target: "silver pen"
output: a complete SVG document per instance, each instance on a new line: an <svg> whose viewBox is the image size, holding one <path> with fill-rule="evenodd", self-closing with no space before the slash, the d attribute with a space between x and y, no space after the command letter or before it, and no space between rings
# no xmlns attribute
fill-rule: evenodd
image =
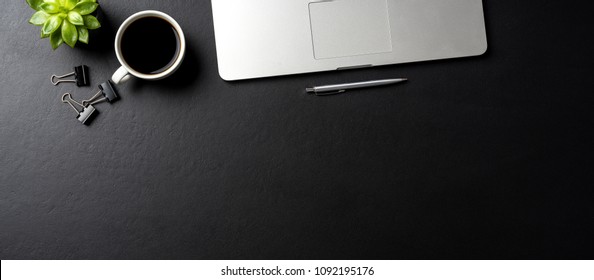
<svg viewBox="0 0 594 280"><path fill-rule="evenodd" d="M347 92L345 91L349 89L353 89L371 87L387 85L404 82L408 80L405 78L399 78L395 79L388 79L368 81L342 84L330 85L318 86L310 88L306 88L306 92L310 94L314 94L318 96L337 94Z"/></svg>

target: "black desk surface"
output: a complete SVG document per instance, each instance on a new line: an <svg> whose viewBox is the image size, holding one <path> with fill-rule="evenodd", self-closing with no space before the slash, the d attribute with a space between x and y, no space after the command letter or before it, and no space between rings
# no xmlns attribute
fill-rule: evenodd
<svg viewBox="0 0 594 280"><path fill-rule="evenodd" d="M210 1L101 1L105 18L100 33L91 34L92 46L74 49L64 46L52 52L47 39L39 40L39 28L26 23L33 12L23 0L5 2L0 27L0 258L7 259L355 259L594 258L593 127L593 68L591 11L576 1L484 1L489 47L487 54L479 57L225 83L218 76ZM79 124L72 109L58 100L63 92L70 92L77 98L93 95L96 85L106 79L119 67L112 45L116 29L127 16L144 9L158 9L175 17L185 31L189 51L180 72L161 82L132 81L118 88L123 98L117 103L96 105L101 112L89 127ZM408 84L364 90L323 98L305 95L304 86L402 76L411 79ZM79 88L69 83L54 87L49 82L49 75L66 73L80 63L89 65L93 87Z"/></svg>

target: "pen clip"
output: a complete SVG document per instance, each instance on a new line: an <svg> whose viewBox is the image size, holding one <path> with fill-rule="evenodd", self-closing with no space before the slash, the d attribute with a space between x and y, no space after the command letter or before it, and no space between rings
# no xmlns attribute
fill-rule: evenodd
<svg viewBox="0 0 594 280"><path fill-rule="evenodd" d="M347 91L343 89L341 90L325 92L315 92L315 95L318 96L325 96L338 94L346 92Z"/></svg>

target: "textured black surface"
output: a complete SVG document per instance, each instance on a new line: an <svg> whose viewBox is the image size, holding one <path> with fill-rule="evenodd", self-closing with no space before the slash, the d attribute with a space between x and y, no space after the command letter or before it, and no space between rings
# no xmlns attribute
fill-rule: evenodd
<svg viewBox="0 0 594 280"><path fill-rule="evenodd" d="M39 28L26 23L33 12L23 0L4 2L0 27L0 258L5 259L327 259L444 259L457 258L566 259L594 257L593 127L593 84L592 19L584 1L485 1L489 51L480 57L327 73L301 75L228 83L218 78L210 1L101 1L105 15L101 32L91 33L91 46L73 49L64 46L53 53L47 40L38 40ZM58 101L63 92L71 92L75 98L89 97L119 66L112 47L116 29L129 14L146 9L158 9L175 17L186 32L188 55L179 73L161 82L132 81L118 88L121 100L113 104L103 103L96 106L100 113L89 127L77 122L74 111ZM305 86L401 76L410 78L409 84L365 90L324 98L305 95ZM50 85L49 75L66 73L82 63L90 67L92 86L79 88L72 84Z"/></svg>

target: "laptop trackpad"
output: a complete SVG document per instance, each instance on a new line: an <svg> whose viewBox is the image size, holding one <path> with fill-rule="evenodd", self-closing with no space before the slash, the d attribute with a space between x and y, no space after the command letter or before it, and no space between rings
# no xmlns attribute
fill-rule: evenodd
<svg viewBox="0 0 594 280"><path fill-rule="evenodd" d="M335 0L333 1L315 2L309 3L309 7L314 54L315 59L323 59L390 52L392 49L387 0Z"/></svg>

